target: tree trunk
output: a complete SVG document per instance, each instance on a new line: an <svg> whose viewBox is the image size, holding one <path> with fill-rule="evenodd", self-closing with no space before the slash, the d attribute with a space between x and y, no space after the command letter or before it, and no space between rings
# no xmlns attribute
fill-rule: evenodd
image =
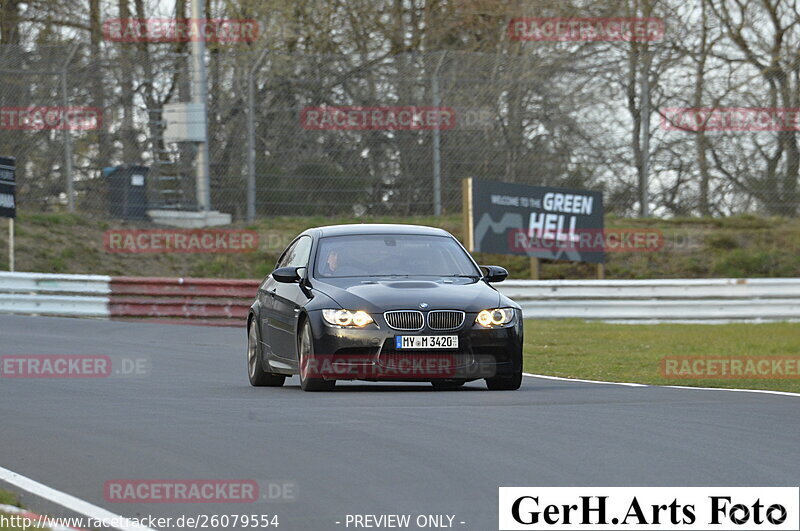
<svg viewBox="0 0 800 531"><path fill-rule="evenodd" d="M22 0L0 0L0 44L4 45L9 44L19 44L20 40L19 26L20 20L19 6L22 4Z"/></svg>
<svg viewBox="0 0 800 531"><path fill-rule="evenodd" d="M135 67L134 54L130 54L130 47L123 45L119 47L120 61L121 100L122 116L121 132L122 152L122 163L141 163L141 153L134 124L135 104L134 99L133 80ZM129 0L118 0L119 17L124 20L131 17Z"/></svg>
<svg viewBox="0 0 800 531"><path fill-rule="evenodd" d="M697 161L700 174L699 209L701 215L707 217L711 215L710 200L710 171L707 158L708 140L702 127L695 137L695 144ZM701 0L701 15L702 21L700 55L697 60L696 73L694 89L693 106L697 108L703 106L703 92L705 80L705 69L708 50L708 31L706 9L706 1Z"/></svg>

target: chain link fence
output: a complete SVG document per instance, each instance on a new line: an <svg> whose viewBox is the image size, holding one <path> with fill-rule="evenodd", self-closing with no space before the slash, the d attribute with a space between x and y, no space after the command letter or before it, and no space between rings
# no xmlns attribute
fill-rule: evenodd
<svg viewBox="0 0 800 531"><path fill-rule="evenodd" d="M607 211L622 216L636 215L645 182L651 215L660 217L749 213L794 216L797 212L799 78L778 72L768 83L753 65L706 55L703 85L698 86L698 56L689 42L682 48L670 43L520 43L510 52L494 54L450 52L328 56L214 48L207 56L209 137L212 207L241 220L253 215L406 215L459 212L463 177L604 190ZM17 157L20 208L35 211L69 209L101 218L112 215L107 169L122 164L148 165L147 208L195 209L194 143L165 141L163 105L190 100L191 60L185 52L163 45L118 42L113 46L0 46L0 155ZM669 108L782 109L795 113L792 127L715 130L676 122Z"/></svg>

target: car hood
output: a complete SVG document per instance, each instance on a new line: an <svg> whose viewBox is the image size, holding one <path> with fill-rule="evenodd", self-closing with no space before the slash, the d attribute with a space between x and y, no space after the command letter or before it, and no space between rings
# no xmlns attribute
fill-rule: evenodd
<svg viewBox="0 0 800 531"><path fill-rule="evenodd" d="M315 281L314 287L334 299L341 307L354 310L359 309L371 312L380 312L396 309L420 309L420 303L428 303L428 310L443 309L458 309L469 312L476 312L483 309L496 307L501 304L501 295L493 288L482 281L461 278L455 279L385 279L367 280L360 278L335 278Z"/></svg>

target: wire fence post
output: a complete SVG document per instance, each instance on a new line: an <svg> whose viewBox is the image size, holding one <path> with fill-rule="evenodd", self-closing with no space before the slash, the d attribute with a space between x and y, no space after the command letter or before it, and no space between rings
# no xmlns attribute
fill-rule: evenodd
<svg viewBox="0 0 800 531"><path fill-rule="evenodd" d="M433 190L434 216L440 216L442 212L441 195L441 157L440 134L440 124L433 128ZM437 112L441 104L441 100L439 90L439 71L445 58L447 51L442 51L439 60L433 73L431 83L433 102L433 107Z"/></svg>
<svg viewBox="0 0 800 531"><path fill-rule="evenodd" d="M247 221L251 222L255 219L256 209L256 173L255 120L255 74L268 51L266 48L261 53L248 72L247 79L247 151L248 172L247 179Z"/></svg>
<svg viewBox="0 0 800 531"><path fill-rule="evenodd" d="M14 237L15 235L14 218L9 218L8 235L9 264L9 272L15 272L15 244Z"/></svg>
<svg viewBox="0 0 800 531"><path fill-rule="evenodd" d="M207 113L208 109L208 93L206 77L205 52L205 38L198 38L192 40L192 51L191 55L192 65L192 102L201 105L202 109L201 127L203 140L197 143L196 164L196 198L199 211L211 211L210 178L210 162ZM192 18L199 21L204 15L205 0L192 0Z"/></svg>
<svg viewBox="0 0 800 531"><path fill-rule="evenodd" d="M67 124L63 127L64 149L64 155L65 159L64 169L66 184L66 190L68 209L69 213L75 212L72 149L72 142L71 133ZM60 73L63 111L66 115L67 111L69 95L68 94L67 71L71 61L78 48L78 44L73 44L70 49L69 53L66 60L63 65Z"/></svg>
<svg viewBox="0 0 800 531"><path fill-rule="evenodd" d="M641 109L642 155L642 161L640 189L640 217L644 218L649 217L649 199L648 186L649 182L650 136L650 87L649 78L652 57L649 47L645 45L644 54L644 62L642 70L641 85L642 98Z"/></svg>

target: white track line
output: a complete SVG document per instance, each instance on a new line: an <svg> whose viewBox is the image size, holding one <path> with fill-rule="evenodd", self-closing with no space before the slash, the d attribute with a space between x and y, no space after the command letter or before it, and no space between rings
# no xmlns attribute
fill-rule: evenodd
<svg viewBox="0 0 800 531"><path fill-rule="evenodd" d="M156 531L150 528L138 524L138 523L70 495L47 486L0 466L0 479L25 491L41 497L77 513L95 520L120 523L114 528L123 531Z"/></svg>
<svg viewBox="0 0 800 531"><path fill-rule="evenodd" d="M648 387L678 389L738 392L800 397L800 393L767 390L749 389L723 388L699 387L671 385L653 385L637 383L601 381L570 378L542 375L523 372L524 376L536 378L572 382L577 382L608 385L615 385L633 387Z"/></svg>
<svg viewBox="0 0 800 531"><path fill-rule="evenodd" d="M601 381L571 378L558 377L554 376L542 375L522 372L524 376L545 379L574 382L578 382L611 385L617 385L633 387L648 387L648 385L638 383L616 382Z"/></svg>
<svg viewBox="0 0 800 531"><path fill-rule="evenodd" d="M667 385L665 386L653 386L656 387L663 387L675 389L702 390L738 392L768 394L786 396L800 397L800 393L769 390L746 389L728 388L718 388L696 387L687 386Z"/></svg>

